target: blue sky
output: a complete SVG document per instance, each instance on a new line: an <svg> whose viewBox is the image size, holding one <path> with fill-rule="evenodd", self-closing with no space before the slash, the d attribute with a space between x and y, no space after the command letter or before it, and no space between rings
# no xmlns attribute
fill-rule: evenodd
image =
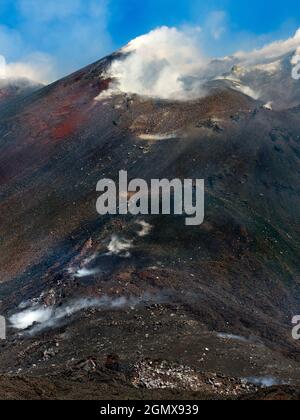
<svg viewBox="0 0 300 420"><path fill-rule="evenodd" d="M289 27L293 30L300 26L300 9L298 0L180 0L116 0L112 2L115 15L112 19L111 28L115 38L118 42L123 43L128 39L140 33L147 32L153 27L163 25L176 26L184 24L202 24L206 19L209 14L215 11L221 11L226 12L232 31L244 31L254 34L263 35L281 30Z"/></svg>
<svg viewBox="0 0 300 420"><path fill-rule="evenodd" d="M8 62L38 62L51 63L54 77L59 77L98 59L123 45L133 38L150 30L163 25L188 28L201 27L204 34L202 38L203 48L211 55L224 55L240 49L251 49L276 39L291 36L300 25L300 13L299 0L58 0L0 0L0 55L4 56Z"/></svg>

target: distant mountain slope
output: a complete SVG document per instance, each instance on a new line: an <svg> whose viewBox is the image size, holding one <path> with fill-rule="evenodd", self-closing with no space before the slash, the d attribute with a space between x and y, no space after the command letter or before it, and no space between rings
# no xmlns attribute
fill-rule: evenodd
<svg viewBox="0 0 300 420"><path fill-rule="evenodd" d="M2 107L8 103L13 99L25 96L43 87L43 85L36 83L26 79L0 79L0 107Z"/></svg>
<svg viewBox="0 0 300 420"><path fill-rule="evenodd" d="M257 64L245 66L234 65L230 72L224 74L221 78L227 81L233 88L243 92L261 101L272 109L277 110L291 108L298 106L300 102L299 81L292 77L292 71L294 66L292 62L295 53L290 53L262 64Z"/></svg>

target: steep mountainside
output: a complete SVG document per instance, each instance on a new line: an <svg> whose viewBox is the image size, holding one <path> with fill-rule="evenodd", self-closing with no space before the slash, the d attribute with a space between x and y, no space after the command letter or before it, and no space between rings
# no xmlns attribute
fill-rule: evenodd
<svg viewBox="0 0 300 420"><path fill-rule="evenodd" d="M17 101L10 102L0 111L0 279L1 313L9 317L27 308L29 319L19 318L14 327L29 328L21 337L11 326L0 356L2 373L45 375L55 363L58 372L65 372L69 364L93 355L101 361L108 354L117 353L126 368L141 359L149 357L181 362L206 372L215 371L228 377L275 376L281 381L300 384L299 344L291 338L291 319L299 310L300 294L299 249L300 169L300 106L281 110L264 109L262 103L236 90L225 80L210 82L208 96L194 101L166 101L124 94L98 96L109 89L108 67L116 54ZM148 181L154 178L204 178L206 185L206 211L204 225L188 228L180 216L99 216L96 211L96 183L103 178L118 179L118 171L126 169L130 178L143 178ZM74 309L63 310L79 299L81 304ZM82 300L92 298L94 303L82 304ZM47 357L49 348L58 348Z"/></svg>

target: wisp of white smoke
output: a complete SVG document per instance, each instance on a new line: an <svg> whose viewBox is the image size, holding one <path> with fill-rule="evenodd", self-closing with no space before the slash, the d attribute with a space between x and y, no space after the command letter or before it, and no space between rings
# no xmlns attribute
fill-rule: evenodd
<svg viewBox="0 0 300 420"><path fill-rule="evenodd" d="M127 258L131 256L129 251L133 246L133 241L124 239L116 235L113 235L110 242L108 246L108 251L109 251L108 255L114 255L123 257Z"/></svg>
<svg viewBox="0 0 300 420"><path fill-rule="evenodd" d="M281 380L277 379L273 377L265 376L267 377L256 377L242 378L242 382L248 383L261 387L265 388L269 388L278 385L284 385L284 382Z"/></svg>
<svg viewBox="0 0 300 420"><path fill-rule="evenodd" d="M151 231L153 227L152 225L142 220L143 221L138 221L137 223L141 228L141 230L137 232L137 235L140 237L144 237L150 234Z"/></svg>
<svg viewBox="0 0 300 420"><path fill-rule="evenodd" d="M93 308L108 309L121 309L127 307L134 307L141 302L144 298L128 298L124 297L116 298L112 298L105 296L98 299L81 299L70 302L70 303L58 308L52 307L45 307L41 306L29 309L12 315L9 320L13 328L19 330L25 330L33 327L29 332L32 334L48 328L54 327L61 321L81 311Z"/></svg>
<svg viewBox="0 0 300 420"><path fill-rule="evenodd" d="M217 334L218 338L226 340L230 340L242 342L247 343L249 340L247 338L237 335L225 333L219 333Z"/></svg>
<svg viewBox="0 0 300 420"><path fill-rule="evenodd" d="M97 269L89 269L84 267L80 269L79 269L75 272L74 277L78 278L82 278L92 276L98 273L100 271Z"/></svg>

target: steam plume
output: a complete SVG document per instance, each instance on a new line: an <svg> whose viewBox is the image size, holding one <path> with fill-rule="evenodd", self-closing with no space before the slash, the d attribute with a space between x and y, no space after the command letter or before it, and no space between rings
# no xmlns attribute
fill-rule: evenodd
<svg viewBox="0 0 300 420"><path fill-rule="evenodd" d="M122 51L125 55L125 59L115 60L112 64L109 73L117 82L114 88L122 92L134 93L145 96L159 97L165 99L183 99L195 97L194 84L191 79L200 69L204 67L207 61L202 53L193 37L181 32L175 28L162 27L153 31L130 42ZM200 94L198 89L196 96Z"/></svg>

